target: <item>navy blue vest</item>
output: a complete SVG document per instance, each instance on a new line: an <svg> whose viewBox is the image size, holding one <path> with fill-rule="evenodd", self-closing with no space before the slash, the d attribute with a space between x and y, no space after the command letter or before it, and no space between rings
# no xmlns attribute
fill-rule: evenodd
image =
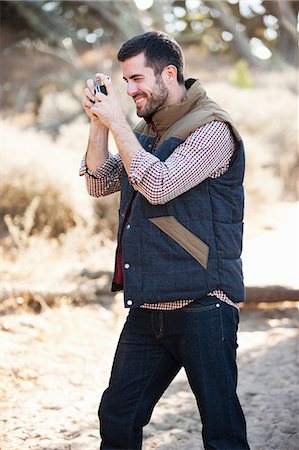
<svg viewBox="0 0 299 450"><path fill-rule="evenodd" d="M240 140L227 172L219 178L208 178L193 188L163 205L153 205L141 194L133 189L124 170L121 180L121 199L120 203L118 241L120 237L127 210L135 193L129 217L123 232L122 241L124 287L124 301L126 307L139 307L143 302L151 303L176 300L201 298L213 290L223 290L232 301L237 302L245 300L241 258L243 227L243 212L244 206L243 183L245 162L243 144ZM165 161L173 151L184 139L177 137L170 137L162 142L154 153L161 161ZM151 151L155 141L154 137L137 131L136 136L145 150ZM156 225L160 218L164 218L169 216L174 230L169 233ZM202 251L203 258L199 257Z"/></svg>

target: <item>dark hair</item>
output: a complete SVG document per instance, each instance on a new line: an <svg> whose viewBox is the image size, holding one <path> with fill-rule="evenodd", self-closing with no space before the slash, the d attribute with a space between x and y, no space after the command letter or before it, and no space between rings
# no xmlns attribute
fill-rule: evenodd
<svg viewBox="0 0 299 450"><path fill-rule="evenodd" d="M125 42L117 54L118 60L122 62L143 52L145 56L147 66L153 68L155 75L161 74L164 68L169 65L174 65L177 69L177 80L179 84L184 84L184 77L183 73L184 69L184 56L181 48L175 39L165 33L158 31L150 31L134 37Z"/></svg>

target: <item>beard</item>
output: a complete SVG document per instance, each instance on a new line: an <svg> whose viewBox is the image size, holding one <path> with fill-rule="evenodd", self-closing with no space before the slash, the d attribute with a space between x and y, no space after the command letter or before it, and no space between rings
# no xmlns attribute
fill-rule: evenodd
<svg viewBox="0 0 299 450"><path fill-rule="evenodd" d="M147 97L147 102L144 108L138 109L137 107L137 115L144 118L146 120L150 119L157 109L164 105L169 94L169 90L164 83L160 74L156 78L156 84L152 92L151 97Z"/></svg>

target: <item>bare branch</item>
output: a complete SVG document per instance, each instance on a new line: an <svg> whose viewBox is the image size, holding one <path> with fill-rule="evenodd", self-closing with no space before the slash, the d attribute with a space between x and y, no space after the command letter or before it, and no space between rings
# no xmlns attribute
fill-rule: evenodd
<svg viewBox="0 0 299 450"><path fill-rule="evenodd" d="M139 21L135 18L136 12L136 8L133 2L129 1L121 1L121 2L112 0L106 1L96 2L92 0L88 0L84 2L89 6L90 9L95 11L103 18L107 25L119 34L120 39L128 39L134 35L135 35L145 32Z"/></svg>
<svg viewBox="0 0 299 450"><path fill-rule="evenodd" d="M264 67L266 63L264 63L253 55L250 48L248 37L244 31L238 31L237 26L238 20L233 14L227 3L225 2L213 0L209 0L207 3L213 8L219 11L220 15L219 20L222 24L226 30L230 31L233 35L237 46L241 56L248 60L252 64L259 67Z"/></svg>

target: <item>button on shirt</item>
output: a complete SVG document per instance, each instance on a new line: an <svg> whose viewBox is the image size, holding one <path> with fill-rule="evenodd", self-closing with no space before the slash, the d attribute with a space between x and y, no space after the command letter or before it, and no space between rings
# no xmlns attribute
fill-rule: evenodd
<svg viewBox="0 0 299 450"><path fill-rule="evenodd" d="M209 177L214 178L219 177L227 171L236 146L236 142L229 125L223 122L213 121L197 129L181 144L177 147L165 162L160 161L156 156L142 149L136 152L132 160L128 176L130 182L135 190L140 192L152 204L164 204L173 199L197 185ZM123 165L120 156L110 154L103 166L94 171L89 170L86 165L86 155L83 159L80 170L80 175L85 175L87 188L90 195L98 197L107 195L120 190L120 175L123 169ZM174 301L145 304L141 306L146 308L168 310L180 308L191 302L190 300L175 300ZM237 308L239 304L231 301L223 291L217 290L208 294ZM116 271L120 276L121 249L116 265ZM130 263L124 263L124 269L130 269ZM126 224L128 230L131 224Z"/></svg>

